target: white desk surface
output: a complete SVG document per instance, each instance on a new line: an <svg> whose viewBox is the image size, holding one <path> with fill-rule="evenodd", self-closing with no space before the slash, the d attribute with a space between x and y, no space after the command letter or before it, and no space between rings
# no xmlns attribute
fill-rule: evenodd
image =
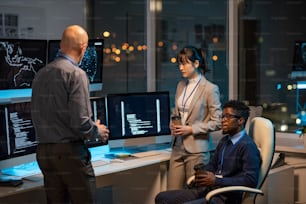
<svg viewBox="0 0 306 204"><path fill-rule="evenodd" d="M106 176L109 174L117 173L119 172L137 168L151 165L160 163L169 160L170 156L170 151L164 150L158 150L162 153L157 155L140 158L135 158L128 160L126 160L122 162L114 161L108 164L103 165L94 167L94 169L96 177L103 176L101 177ZM0 187L0 198L8 196L11 196L15 194L23 193L37 189L42 188L43 184L43 177L40 173L40 175L36 175L28 178L23 179L24 183L23 184L16 187Z"/></svg>
<svg viewBox="0 0 306 204"><path fill-rule="evenodd" d="M169 160L170 158L170 151L162 150L157 150L161 152L161 154L157 154L157 155L140 158L135 158L128 160L123 160L123 162L120 162L116 161L116 159L109 164L104 165L100 166L94 167L95 174L96 176L100 176L127 170L137 168L154 164Z"/></svg>
<svg viewBox="0 0 306 204"><path fill-rule="evenodd" d="M0 198L17 194L22 193L23 193L37 189L41 188L43 185L43 177L40 173L40 175L35 175L36 179L32 180L28 180L24 179L23 182L24 180L23 184L16 187L7 187L1 186L0 189Z"/></svg>
<svg viewBox="0 0 306 204"><path fill-rule="evenodd" d="M304 154L306 153L306 135L302 136L301 136L297 134L289 133L285 133L277 132L276 135L276 146L275 150L278 152L301 153Z"/></svg>
<svg viewBox="0 0 306 204"><path fill-rule="evenodd" d="M300 146L296 147L280 146L276 146L276 149L275 147L276 152L284 152L293 153L297 153L306 154L306 149L303 147L298 147Z"/></svg>

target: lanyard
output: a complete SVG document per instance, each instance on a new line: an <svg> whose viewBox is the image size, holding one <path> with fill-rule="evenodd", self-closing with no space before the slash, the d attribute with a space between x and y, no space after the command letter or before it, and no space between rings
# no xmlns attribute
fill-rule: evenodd
<svg viewBox="0 0 306 204"><path fill-rule="evenodd" d="M188 97L187 96L186 101L185 99L187 87L188 87L189 81L186 82L186 86L185 88L183 97L182 102L182 107L183 107L182 111L184 114L185 110L185 106L187 102L192 95L194 91L195 91L198 86L201 79L201 75L195 86L192 90ZM183 101L185 100L185 102Z"/></svg>

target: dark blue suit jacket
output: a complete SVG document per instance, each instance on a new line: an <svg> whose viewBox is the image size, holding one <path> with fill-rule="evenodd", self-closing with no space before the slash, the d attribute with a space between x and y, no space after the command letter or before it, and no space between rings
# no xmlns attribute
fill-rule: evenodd
<svg viewBox="0 0 306 204"><path fill-rule="evenodd" d="M228 144L229 136L226 136L222 138L217 146L213 157L210 161L206 166L206 170L219 174L220 168L222 168L221 174L223 178L216 178L216 187L232 186L236 186L240 185L250 187L256 187L260 170L261 160L260 154L258 149L252 138L245 133L235 145L231 144L233 143ZM229 198L227 199L232 199L236 200L241 198L241 193L236 193L231 192L231 193L223 195ZM223 166L222 163L222 156L223 158Z"/></svg>

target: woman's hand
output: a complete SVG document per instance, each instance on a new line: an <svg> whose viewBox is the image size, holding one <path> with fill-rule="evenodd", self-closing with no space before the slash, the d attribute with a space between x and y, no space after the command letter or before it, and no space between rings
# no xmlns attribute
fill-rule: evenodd
<svg viewBox="0 0 306 204"><path fill-rule="evenodd" d="M176 136L186 136L192 134L192 130L191 126L183 125L174 125L172 122L170 126L171 134L171 135Z"/></svg>

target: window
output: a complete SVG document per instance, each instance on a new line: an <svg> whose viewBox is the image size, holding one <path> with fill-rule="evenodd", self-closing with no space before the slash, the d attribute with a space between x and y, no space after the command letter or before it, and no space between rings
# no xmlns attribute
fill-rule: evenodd
<svg viewBox="0 0 306 204"><path fill-rule="evenodd" d="M227 4L222 1L216 1L212 0L204 1L189 1L187 2L183 0L171 1L163 0L161 5L160 10L156 11L156 60L157 90L170 90L172 102L173 104L177 81L181 79L181 75L176 62L176 56L180 49L187 45L191 45L206 50L207 60L210 72L205 75L206 78L219 86L222 102L228 100L228 78L227 55L227 37L226 33L227 27Z"/></svg>
<svg viewBox="0 0 306 204"><path fill-rule="evenodd" d="M248 101L252 105L262 105L264 109L263 114L274 122L276 131L295 132L300 130L302 127L296 124L297 117L304 118L305 107L306 103L301 97L303 90L299 88L302 82L306 80L306 70L295 70L294 59L298 53L295 50L297 41L306 41L305 12L306 1L294 1L296 2L282 0L276 2L268 1L246 1L240 4L239 11L239 95L239 99Z"/></svg>
<svg viewBox="0 0 306 204"><path fill-rule="evenodd" d="M116 1L94 1L93 12L94 17L93 24L93 32L95 38L104 38L105 45L104 50L103 91L105 93L115 93L138 92L146 91L146 63L145 58L147 49L145 41L145 1L130 1L118 0Z"/></svg>
<svg viewBox="0 0 306 204"><path fill-rule="evenodd" d="M14 14L12 14L0 13L0 36L10 38L14 37L18 37L18 15Z"/></svg>
<svg viewBox="0 0 306 204"><path fill-rule="evenodd" d="M213 82L219 85L222 101L228 100L228 80L227 55L226 51L227 43L226 31L227 13L227 4L221 1L191 1L186 4L186 1L181 0L173 1L150 1L157 3L159 6L154 7L155 11L156 47L147 47L147 39L149 35L146 31L146 1L94 1L94 36L103 38L105 39L103 92L107 93L126 92L139 92L147 90L147 63L146 54L147 50L156 51L156 67L152 67L156 74L156 91L170 91L171 100L173 103L173 98L175 93L176 85L181 76L176 62L171 61L176 58L177 51L186 45L193 45L207 50L208 65L211 71L205 76Z"/></svg>

